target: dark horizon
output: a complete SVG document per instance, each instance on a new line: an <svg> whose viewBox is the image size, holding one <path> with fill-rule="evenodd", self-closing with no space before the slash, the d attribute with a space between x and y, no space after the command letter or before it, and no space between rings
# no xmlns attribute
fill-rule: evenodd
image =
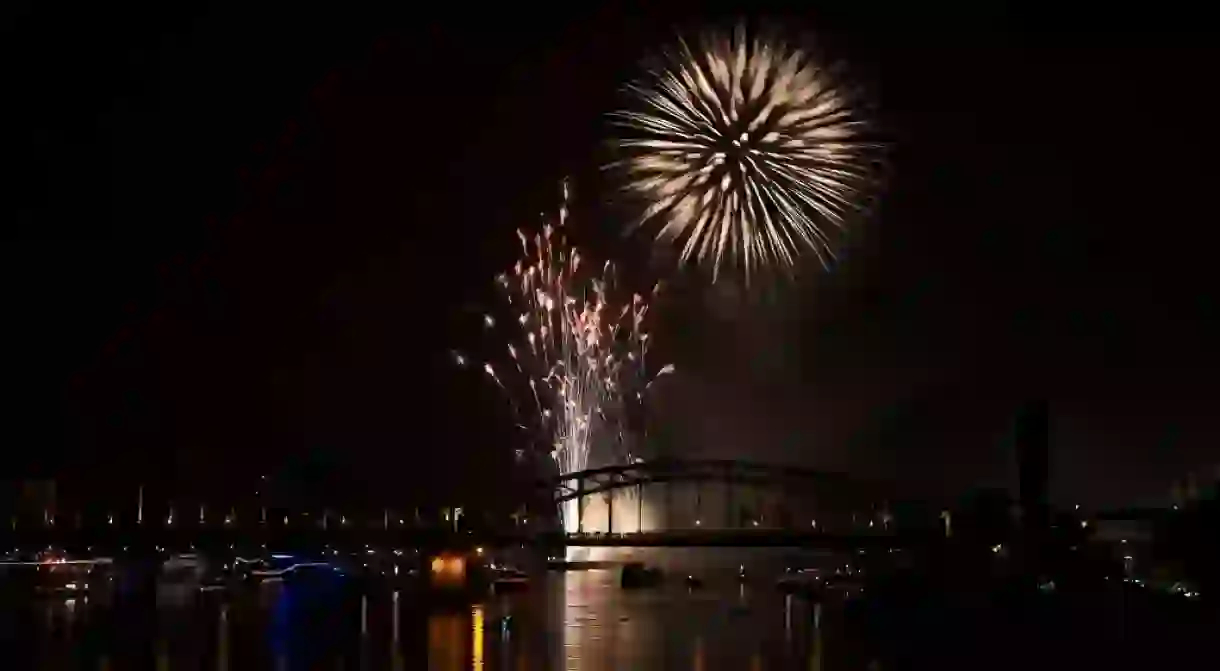
<svg viewBox="0 0 1220 671"><path fill-rule="evenodd" d="M589 245L597 256L622 256L635 273L666 272L675 290L657 337L682 372L667 389L661 408L683 456L790 463L879 477L903 477L939 493L1017 484L1012 424L1023 403L1043 398L1051 409L1050 499L1112 506L1166 498L1172 482L1215 463L1209 404L1217 328L1207 213L1214 177L1216 103L1204 91L1215 49L1190 36L1034 32L1058 16L979 15L944 21L834 9L787 20L813 29L870 97L878 130L891 142L887 182L871 222L855 231L842 264L831 275L806 267L798 283L763 299L705 286L650 259L646 241L613 232L624 215L599 170L610 112L643 55L668 43L673 27L701 21L676 9L661 15L615 9L417 24L389 13L257 12L215 7L204 15L82 8L74 17L31 9L14 22L8 119L13 225L3 233L5 444L13 447L6 478L49 475L99 483L161 480L175 487L224 486L229 469L305 474L321 490L416 495L422 500L491 496L512 461L507 428L491 394L450 366L447 352L462 345L494 275L513 262L514 232L557 204L559 179L571 176Z"/></svg>

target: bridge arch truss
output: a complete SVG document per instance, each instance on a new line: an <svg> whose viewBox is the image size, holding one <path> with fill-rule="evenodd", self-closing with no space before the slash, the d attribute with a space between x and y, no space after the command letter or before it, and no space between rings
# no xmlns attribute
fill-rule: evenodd
<svg viewBox="0 0 1220 671"><path fill-rule="evenodd" d="M886 515L887 501L884 487L837 473L754 462L727 460L660 460L608 466L557 476L540 482L561 515L575 515L575 523L568 519L564 525L568 532L584 533L585 511L588 501L601 495L608 503L605 511L607 532L614 533L615 495L620 492L633 493L636 518L634 528L641 531L643 523L645 491L662 484L665 497L670 497L676 485L694 487L695 511L690 521L699 526L703 515L700 510L704 493L715 492L723 499L706 507L706 511L719 518L724 527L746 526L737 508L742 502L742 490L765 491L784 499L804 499L805 504L815 500L817 509L836 512L825 517L840 520L847 517L865 524ZM672 502L666 498L662 507L667 518L671 516ZM806 529L819 523L815 516L800 522ZM723 515L714 515L717 507L723 509ZM789 514L788 526L796 525Z"/></svg>

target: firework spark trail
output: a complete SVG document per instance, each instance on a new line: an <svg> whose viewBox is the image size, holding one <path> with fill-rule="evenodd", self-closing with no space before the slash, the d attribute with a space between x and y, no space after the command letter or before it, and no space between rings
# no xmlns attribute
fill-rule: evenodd
<svg viewBox="0 0 1220 671"><path fill-rule="evenodd" d="M627 190L641 196L649 203L636 226L663 221L656 240L668 244L682 239L680 260L712 264L713 282L727 259L743 264L747 280L755 267L794 268L802 249L812 250L824 267L834 258L832 230L841 228L868 181L868 145L859 138L862 125L846 93L835 82L830 72L802 51L763 37L748 38L746 28L740 24L731 36L708 33L695 50L682 40L677 51L640 81L627 87L641 107L613 114L623 132L617 143L625 158L611 166L625 169Z"/></svg>
<svg viewBox="0 0 1220 671"><path fill-rule="evenodd" d="M613 463L631 460L636 431L631 422L632 412L645 402L645 393L654 380L673 371L672 364L662 367L651 377L646 365L650 339L645 327L650 301L639 293L623 296L615 279L615 268L608 262L599 269L589 267L579 250L569 244L566 237L568 190L566 182L557 225L548 224L532 236L518 230L522 256L510 272L496 278L510 315L502 321L489 314L484 316L484 328L496 338L506 338L501 346L508 359L500 363L484 362L482 371L506 394L521 424L552 457L563 474L586 470L595 450L599 460ZM565 527L574 529L574 504L564 511ZM458 365L468 365L468 358L455 354Z"/></svg>

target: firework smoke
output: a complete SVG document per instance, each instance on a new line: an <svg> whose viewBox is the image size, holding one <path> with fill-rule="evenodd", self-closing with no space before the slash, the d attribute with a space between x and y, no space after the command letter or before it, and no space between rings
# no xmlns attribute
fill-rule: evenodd
<svg viewBox="0 0 1220 671"><path fill-rule="evenodd" d="M707 33L693 50L685 41L640 81L628 86L639 108L613 114L622 133L616 144L625 157L613 166L626 170L626 191L643 197L648 204L637 225L663 221L656 241L667 243L682 240L680 260L711 264L714 282L725 260L743 265L747 281L753 268L793 269L801 251L812 250L824 267L834 258L833 237L857 202L867 180L866 144L859 139L862 123L829 71L803 51L766 37L750 37L742 24L730 35Z"/></svg>
<svg viewBox="0 0 1220 671"><path fill-rule="evenodd" d="M646 365L650 340L645 325L650 300L642 295L621 292L615 280L615 270L609 262L596 269L566 239L568 188L564 183L564 199L557 221L532 236L518 230L522 255L511 271L496 278L508 313L503 319L487 313L483 318L485 330L498 342L505 359L475 363L461 355L455 355L458 365L479 365L491 381L504 391L520 423L540 448L548 451L562 474L585 470L594 456L600 462L618 463L631 460L638 449L639 415L648 387L656 378L674 371L672 366L664 366L651 375ZM563 511L565 528L575 530L574 505Z"/></svg>

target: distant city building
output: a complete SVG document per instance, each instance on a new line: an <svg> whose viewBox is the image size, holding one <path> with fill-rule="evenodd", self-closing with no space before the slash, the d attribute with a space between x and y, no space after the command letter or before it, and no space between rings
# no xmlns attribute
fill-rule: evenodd
<svg viewBox="0 0 1220 671"><path fill-rule="evenodd" d="M1220 491L1220 464L1198 470L1175 482L1171 488L1171 498L1174 505L1183 506L1202 499L1215 498Z"/></svg>
<svg viewBox="0 0 1220 671"><path fill-rule="evenodd" d="M18 516L27 523L31 522L52 523L56 513L57 489L55 480L27 480L22 483L18 507Z"/></svg>
<svg viewBox="0 0 1220 671"><path fill-rule="evenodd" d="M1046 401L1034 401L1026 404L1018 414L1015 429L1015 443L1019 477L1019 497L1022 513L1021 518L1027 524L1040 526L1046 523L1048 511L1049 453L1049 409Z"/></svg>

